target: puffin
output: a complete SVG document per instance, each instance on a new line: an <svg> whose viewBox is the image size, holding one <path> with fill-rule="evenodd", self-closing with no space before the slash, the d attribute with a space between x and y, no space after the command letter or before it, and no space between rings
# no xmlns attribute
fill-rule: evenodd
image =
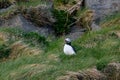
<svg viewBox="0 0 120 80"><path fill-rule="evenodd" d="M66 38L65 40L64 49L63 47L64 54L69 55L76 55L76 51L75 50L71 45L71 39L70 38Z"/></svg>

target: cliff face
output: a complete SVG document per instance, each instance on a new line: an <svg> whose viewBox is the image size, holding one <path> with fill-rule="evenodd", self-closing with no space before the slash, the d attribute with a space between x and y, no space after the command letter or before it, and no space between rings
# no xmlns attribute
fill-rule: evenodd
<svg viewBox="0 0 120 80"><path fill-rule="evenodd" d="M112 14L120 11L120 7L119 3L120 5L120 0L85 0L85 6L91 9L95 10L96 16L95 14L96 19L100 19L108 15L108 14Z"/></svg>

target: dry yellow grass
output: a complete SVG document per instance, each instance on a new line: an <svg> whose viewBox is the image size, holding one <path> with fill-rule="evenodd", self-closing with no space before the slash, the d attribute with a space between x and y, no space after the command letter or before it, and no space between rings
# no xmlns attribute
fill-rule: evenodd
<svg viewBox="0 0 120 80"><path fill-rule="evenodd" d="M4 42L7 41L7 37L4 33L0 32L0 41Z"/></svg>
<svg viewBox="0 0 120 80"><path fill-rule="evenodd" d="M12 79L13 76L14 78L15 79L22 79L22 77L29 76L30 77L43 72L47 70L48 69L50 69L54 67L55 66L43 64L27 64L29 65L24 65L18 68L19 69L22 71L27 70L28 70L27 73L22 73L19 71L20 72L15 71L11 72L9 77L11 77L8 79ZM19 76L21 77L18 77Z"/></svg>
<svg viewBox="0 0 120 80"><path fill-rule="evenodd" d="M41 50L32 48L32 46L30 49L29 45L24 44L22 41L20 41L13 43L10 47L11 51L10 58L17 58L18 56L31 55L37 55L41 53L43 51Z"/></svg>
<svg viewBox="0 0 120 80"><path fill-rule="evenodd" d="M42 51L42 50L36 48L30 47L29 46L29 45L23 43L25 42L19 41L15 42L11 44L8 44L9 38L10 36L8 34L0 32L0 44L2 45L3 44L7 44L8 46L11 50L10 49L10 54L9 58L17 58L18 56L31 55L37 55L43 52ZM10 38L16 38L14 36Z"/></svg>
<svg viewBox="0 0 120 80"><path fill-rule="evenodd" d="M84 12L81 16L77 23L78 26L82 26L82 27L87 29L89 32L92 28L91 27L92 21L93 23L94 11L92 10L88 10Z"/></svg>
<svg viewBox="0 0 120 80"><path fill-rule="evenodd" d="M59 61L59 56L56 54L50 54L49 56L48 54L48 59L52 61Z"/></svg>
<svg viewBox="0 0 120 80"><path fill-rule="evenodd" d="M102 27L109 27L114 25L118 25L120 22L120 18L116 18L116 19L111 20L107 22L100 25Z"/></svg>

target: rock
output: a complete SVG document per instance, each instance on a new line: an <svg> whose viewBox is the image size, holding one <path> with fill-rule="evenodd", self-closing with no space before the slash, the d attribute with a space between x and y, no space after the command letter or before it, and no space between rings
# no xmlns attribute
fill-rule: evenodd
<svg viewBox="0 0 120 80"><path fill-rule="evenodd" d="M76 40L77 39L82 35L83 35L83 34L85 30L86 29L83 29L79 26L73 26L73 28L72 26L70 30L71 32L65 36L68 37L72 40Z"/></svg>
<svg viewBox="0 0 120 80"><path fill-rule="evenodd" d="M100 28L101 27L94 22L92 22L91 27L93 31L99 30Z"/></svg>
<svg viewBox="0 0 120 80"><path fill-rule="evenodd" d="M0 24L1 26L4 22L4 18L3 20L0 16Z"/></svg>
<svg viewBox="0 0 120 80"><path fill-rule="evenodd" d="M103 70L105 71L103 71L106 76L107 76L107 80L120 80L120 63L112 63L108 64L108 66Z"/></svg>
<svg viewBox="0 0 120 80"><path fill-rule="evenodd" d="M119 3L120 5L120 0L85 0L85 6L93 10L95 10L96 15L95 16L96 20L97 19L99 18L101 22L102 19L104 19L104 17L110 15L114 13L119 12L120 8Z"/></svg>
<svg viewBox="0 0 120 80"><path fill-rule="evenodd" d="M54 31L53 30L50 26L44 26L40 27L35 25L31 22L27 20L21 15L17 15L12 18L4 21L3 20L0 24L0 27L17 27L24 30L24 31L28 32L32 31L37 32L41 35L46 37L50 35L53 35Z"/></svg>

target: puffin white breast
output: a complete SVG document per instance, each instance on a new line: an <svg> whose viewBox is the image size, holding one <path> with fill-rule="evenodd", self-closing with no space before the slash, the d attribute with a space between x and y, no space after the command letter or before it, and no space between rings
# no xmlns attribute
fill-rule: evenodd
<svg viewBox="0 0 120 80"><path fill-rule="evenodd" d="M66 55L75 55L76 54L73 48L71 48L73 47L67 44L66 45L65 43L64 48L63 50Z"/></svg>

